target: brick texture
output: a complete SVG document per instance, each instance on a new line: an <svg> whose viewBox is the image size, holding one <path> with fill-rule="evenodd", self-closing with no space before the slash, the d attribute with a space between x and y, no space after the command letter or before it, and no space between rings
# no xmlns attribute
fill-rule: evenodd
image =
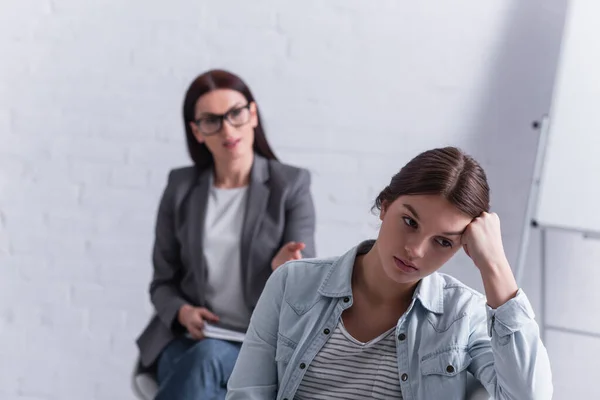
<svg viewBox="0 0 600 400"><path fill-rule="evenodd" d="M390 0L278 1L272 0L160 1L3 0L0 4L0 281L0 398L16 400L133 399L128 380L136 354L133 342L152 312L146 292L151 272L150 253L156 208L170 168L188 164L180 108L186 86L196 74L213 67L224 67L240 74L250 84L258 101L270 142L283 161L311 169L318 216L317 241L319 256L338 255L362 239L375 236L379 219L369 211L373 200L394 173L418 151L455 143L480 158L488 171L511 260L515 260L537 138L529 124L548 110L566 0L419 2ZM447 269L480 289L477 272L464 257L458 257ZM529 285L535 292L535 276L528 273Z"/></svg>

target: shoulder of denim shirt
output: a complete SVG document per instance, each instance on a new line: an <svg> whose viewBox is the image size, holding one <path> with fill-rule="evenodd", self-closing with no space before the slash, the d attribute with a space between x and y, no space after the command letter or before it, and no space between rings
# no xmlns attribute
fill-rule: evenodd
<svg viewBox="0 0 600 400"><path fill-rule="evenodd" d="M466 285L456 278L444 273L435 272L422 280L416 290L414 295L426 309L437 314L443 314L447 312L458 313L468 313L472 306L485 305L486 299L484 295L478 291ZM485 311L484 306L480 311Z"/></svg>
<svg viewBox="0 0 600 400"><path fill-rule="evenodd" d="M327 258L313 258L289 261L277 269L274 274L279 275L283 292L284 299L297 313L301 314L309 310L317 302L323 297L320 292L320 288L331 272L333 266L340 258L340 256Z"/></svg>
<svg viewBox="0 0 600 400"><path fill-rule="evenodd" d="M285 263L276 270L275 273L279 272L285 276L281 278L286 282L297 283L305 282L306 280L314 282L323 280L328 273L331 266L341 257L336 256L335 257L323 258L309 258L289 261ZM318 287L314 289L317 291Z"/></svg>
<svg viewBox="0 0 600 400"><path fill-rule="evenodd" d="M435 272L441 279L443 283L443 287L444 291L453 292L463 292L468 293L473 296L479 298L485 297L482 293L477 290L472 288L453 276L439 272Z"/></svg>

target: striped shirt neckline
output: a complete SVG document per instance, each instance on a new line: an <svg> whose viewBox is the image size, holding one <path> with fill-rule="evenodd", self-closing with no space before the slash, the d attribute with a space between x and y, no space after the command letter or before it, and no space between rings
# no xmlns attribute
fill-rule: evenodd
<svg viewBox="0 0 600 400"><path fill-rule="evenodd" d="M396 352L395 327L383 333L377 337L365 343L354 338L345 328L341 319L327 341L309 365L296 393L295 400L330 400L389 399L402 399Z"/></svg>

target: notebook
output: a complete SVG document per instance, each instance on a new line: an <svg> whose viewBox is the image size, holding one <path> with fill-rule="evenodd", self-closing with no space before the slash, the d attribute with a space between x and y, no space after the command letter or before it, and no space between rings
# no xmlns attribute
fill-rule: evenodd
<svg viewBox="0 0 600 400"><path fill-rule="evenodd" d="M206 338L210 338L230 341L237 342L243 342L245 338L245 334L243 333L227 329L215 326L205 322L203 332ZM186 336L190 337L189 333L187 333Z"/></svg>

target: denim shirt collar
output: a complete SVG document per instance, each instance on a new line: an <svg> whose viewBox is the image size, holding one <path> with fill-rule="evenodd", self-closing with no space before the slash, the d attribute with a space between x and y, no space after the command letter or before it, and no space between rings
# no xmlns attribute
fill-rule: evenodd
<svg viewBox="0 0 600 400"><path fill-rule="evenodd" d="M372 247L376 240L367 240L354 247L336 260L328 267L329 271L327 271L318 291L322 296L334 298L352 296L352 287L351 283L354 264L356 257L367 253ZM442 314L444 309L443 298L444 283L441 277L435 271L434 273L420 280L413 294L413 299L417 299L425 309L433 313Z"/></svg>

